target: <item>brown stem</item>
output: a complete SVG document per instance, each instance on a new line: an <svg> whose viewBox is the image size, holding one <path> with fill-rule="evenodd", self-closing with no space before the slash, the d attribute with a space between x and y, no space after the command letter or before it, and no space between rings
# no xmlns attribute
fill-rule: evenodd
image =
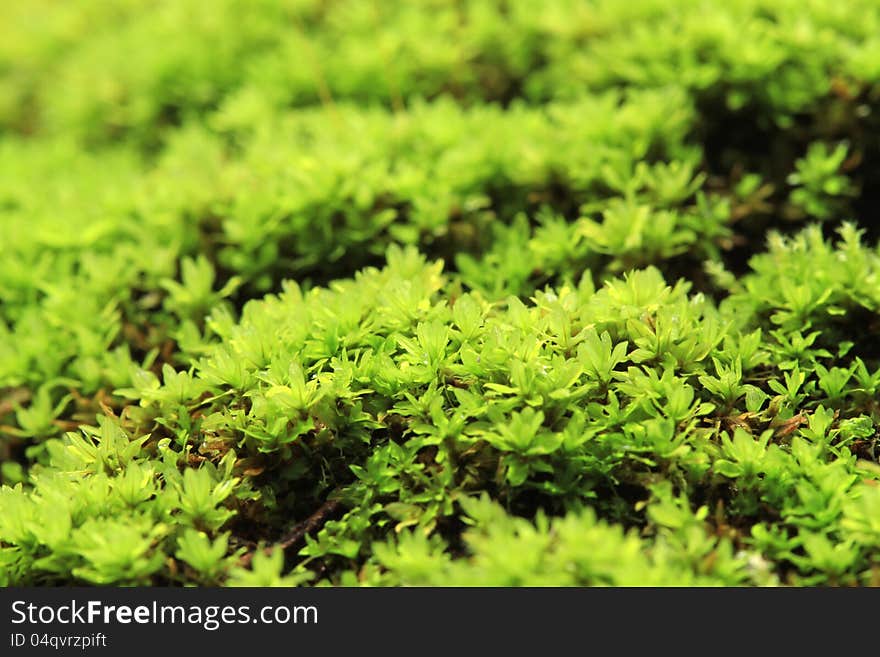
<svg viewBox="0 0 880 657"><path fill-rule="evenodd" d="M273 545L264 548L264 553L269 554L276 549L287 550L302 541L306 535L311 533L324 524L327 520L340 506L340 502L335 499L328 499L313 513L305 520L296 524ZM239 564L243 567L248 567L251 563L256 550L252 550L241 557Z"/></svg>

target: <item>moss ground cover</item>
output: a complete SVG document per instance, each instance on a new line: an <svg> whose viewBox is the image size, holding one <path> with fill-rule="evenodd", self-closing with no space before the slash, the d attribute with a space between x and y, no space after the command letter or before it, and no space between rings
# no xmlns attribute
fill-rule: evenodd
<svg viewBox="0 0 880 657"><path fill-rule="evenodd" d="M383 2L297 0L68 3L46 0L0 9L0 585L880 585L880 235L874 219L880 184L880 6L872 0L457 1Z"/></svg>

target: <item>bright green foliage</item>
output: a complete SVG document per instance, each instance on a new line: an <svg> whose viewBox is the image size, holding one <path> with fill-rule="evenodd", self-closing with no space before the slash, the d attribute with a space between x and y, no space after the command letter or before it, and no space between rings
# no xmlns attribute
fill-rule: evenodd
<svg viewBox="0 0 880 657"><path fill-rule="evenodd" d="M0 585L700 585L875 585L880 583L880 349L880 249L874 215L880 182L880 6L872 0L445 1L196 0L75 3L45 0L0 7Z"/></svg>
<svg viewBox="0 0 880 657"><path fill-rule="evenodd" d="M839 145L830 153L825 143L818 142L811 145L805 157L796 161L796 171L788 176L788 182L797 188L791 192L791 199L794 204L802 207L807 215L822 219L833 217L836 213L835 204L838 198L853 195L854 191L848 178L838 173L847 155L846 145Z"/></svg>
<svg viewBox="0 0 880 657"><path fill-rule="evenodd" d="M592 511L572 512L560 519L548 520L540 511L534 524L520 518L511 518L498 506L484 498L468 498L463 504L469 528L462 534L471 558L451 561L440 542L418 533L403 532L394 543L376 545L373 553L385 572L369 572L367 582L372 584L486 586L589 586L736 585L746 580L744 555L734 556L727 541L704 540L705 546L721 556L709 564L690 558L694 555L678 552L669 544L666 529L661 529L655 544L647 545L632 532L626 533L597 519ZM700 519L687 511L682 521L695 527L697 536L706 537Z"/></svg>
<svg viewBox="0 0 880 657"><path fill-rule="evenodd" d="M857 339L865 337L865 326L847 324L845 317L849 314L880 311L880 291L876 288L880 269L880 249L865 247L860 239L860 231L851 223L844 223L839 230L839 242L835 245L824 238L819 226L812 226L789 238L771 233L768 242L768 251L754 256L750 263L753 273L734 286L732 296L725 302L741 313L754 313L768 316L771 324L782 329L772 334L779 346L779 354L801 359L812 351L817 357L826 355L815 349L821 336L825 336L826 345L842 355ZM822 329L818 334L813 328Z"/></svg>

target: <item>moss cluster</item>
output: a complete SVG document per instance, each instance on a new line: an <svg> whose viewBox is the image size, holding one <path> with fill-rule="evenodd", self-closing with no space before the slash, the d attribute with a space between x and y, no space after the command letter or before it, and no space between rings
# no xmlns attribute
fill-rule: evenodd
<svg viewBox="0 0 880 657"><path fill-rule="evenodd" d="M193 585L880 585L880 252L874 220L880 183L880 8L874 0L631 0L452 1L196 0L73 3L45 0L0 10L0 584Z"/></svg>

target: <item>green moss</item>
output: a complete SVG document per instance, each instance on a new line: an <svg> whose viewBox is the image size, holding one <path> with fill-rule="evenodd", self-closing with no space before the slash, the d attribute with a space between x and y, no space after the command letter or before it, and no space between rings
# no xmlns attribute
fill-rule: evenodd
<svg viewBox="0 0 880 657"><path fill-rule="evenodd" d="M194 585L876 585L880 355L873 336L880 327L880 252L872 216L880 183L878 6L872 2L741 0L734 2L400 2L187 2L37 5L35 21L10 4L0 14L0 313L0 584Z"/></svg>

